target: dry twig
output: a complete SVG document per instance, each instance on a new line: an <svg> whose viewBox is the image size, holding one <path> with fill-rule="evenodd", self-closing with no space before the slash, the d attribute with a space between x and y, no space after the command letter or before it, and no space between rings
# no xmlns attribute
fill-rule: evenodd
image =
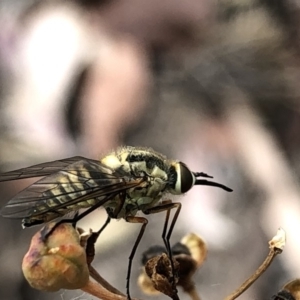
<svg viewBox="0 0 300 300"><path fill-rule="evenodd" d="M279 254L282 253L286 238L285 237L285 233L283 229L279 229L275 237L269 242L270 250L270 251L268 255L265 260L257 270L238 288L235 291L225 298L225 300L233 300L237 298L249 288L266 270L270 265L275 257Z"/></svg>

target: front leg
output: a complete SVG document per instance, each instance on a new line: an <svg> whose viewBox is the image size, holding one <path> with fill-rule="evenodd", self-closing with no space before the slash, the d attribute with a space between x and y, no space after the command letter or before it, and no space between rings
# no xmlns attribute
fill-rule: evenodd
<svg viewBox="0 0 300 300"><path fill-rule="evenodd" d="M148 209L143 211L144 214L152 214L161 212L166 211L166 214L165 221L162 234L162 238L164 242L170 261L172 270L173 277L172 279L172 283L175 294L177 294L176 284L175 280L174 271L174 265L172 257L172 253L170 243L170 238L173 230L181 209L181 203L174 203L170 200L166 200L168 201L165 201L159 205ZM167 231L169 219L170 217L170 211L174 208L176 208L176 211L171 222L171 224L169 230Z"/></svg>

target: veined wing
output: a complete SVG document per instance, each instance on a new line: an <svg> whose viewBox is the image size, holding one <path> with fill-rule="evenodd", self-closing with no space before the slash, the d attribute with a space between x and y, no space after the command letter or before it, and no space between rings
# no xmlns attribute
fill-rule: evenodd
<svg viewBox="0 0 300 300"><path fill-rule="evenodd" d="M99 201L104 203L122 191L140 185L143 179L135 180L122 176L116 171L104 165L97 161L87 159L83 159L73 163L56 173L41 179L24 190L11 199L1 212L4 217L29 219L38 220L42 223L62 216L70 211L92 206ZM31 223L37 224L36 221Z"/></svg>
<svg viewBox="0 0 300 300"><path fill-rule="evenodd" d="M83 157L77 156L70 158L43 163L24 168L19 169L0 174L0 182L4 181L8 181L29 178L47 176L51 174L55 173L78 161L85 160L87 160L97 162L96 160L87 159Z"/></svg>

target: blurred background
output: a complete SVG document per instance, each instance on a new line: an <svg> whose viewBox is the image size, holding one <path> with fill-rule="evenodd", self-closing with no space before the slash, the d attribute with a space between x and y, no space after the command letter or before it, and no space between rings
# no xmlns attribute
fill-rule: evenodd
<svg viewBox="0 0 300 300"><path fill-rule="evenodd" d="M222 299L232 291L258 267L268 253L268 242L281 226L287 233L287 246L259 281L244 294L240 299L267 299L277 292L285 282L300 276L300 191L299 187L300 167L300 80L300 8L298 0L134 0L128 1L106 0L66 1L0 0L0 171L3 172L47 161L79 155L97 159L118 146L127 145L151 147L171 158L182 160L194 171L202 171L214 176L214 180L233 188L233 194L209 187L196 187L184 196L171 198L184 204L172 238L172 245L189 232L195 232L206 240L209 252L207 260L194 278L203 299ZM21 272L21 263L32 236L39 228L21 229L21 221L0 218L0 300L46 300L93 299L80 291L38 292L29 287ZM120 220L112 222L98 240L95 268L111 283L124 292L128 257L140 226ZM149 224L133 264L131 287L132 296L147 299L154 298L143 295L136 283L140 268L140 254L154 244L162 244L161 236L164 214L149 215ZM11 197L34 181L24 181L0 184L0 206L4 206ZM81 228L97 230L106 218L106 211L98 210L80 223ZM181 292L181 299L188 299Z"/></svg>

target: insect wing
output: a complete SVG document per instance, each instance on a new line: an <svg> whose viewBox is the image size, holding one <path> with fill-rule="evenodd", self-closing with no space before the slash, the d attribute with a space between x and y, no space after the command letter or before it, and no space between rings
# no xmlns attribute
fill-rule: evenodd
<svg viewBox="0 0 300 300"><path fill-rule="evenodd" d="M67 211L77 210L83 207L92 206L95 198L102 198L98 200L105 200L104 203L110 199L114 195L129 188L139 185L141 181L131 181L127 178L120 176L120 174L97 161L85 159L72 163L72 164L56 173L41 179L16 195L2 210L1 213L4 217L17 218L28 218L45 214L52 214L51 219L64 215ZM46 217L44 221L48 221Z"/></svg>
<svg viewBox="0 0 300 300"><path fill-rule="evenodd" d="M47 176L49 175L57 172L78 161L85 160L87 160L83 157L77 156L76 157L72 157L70 158L43 163L20 169L0 174L0 182L4 181L8 181L29 178ZM92 161L94 160L89 160Z"/></svg>

